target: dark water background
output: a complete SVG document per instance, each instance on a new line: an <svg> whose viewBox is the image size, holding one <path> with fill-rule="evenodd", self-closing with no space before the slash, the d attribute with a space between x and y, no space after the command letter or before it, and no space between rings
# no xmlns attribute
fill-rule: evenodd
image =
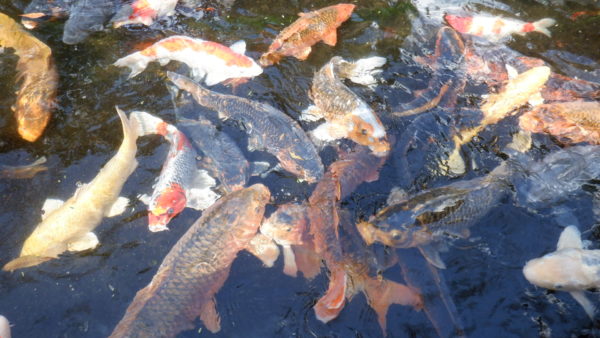
<svg viewBox="0 0 600 338"><path fill-rule="evenodd" d="M166 85L166 70L185 71L185 67L173 62L163 68L154 63L134 79L126 80L126 71L110 65L117 59L140 48L139 43L152 42L169 35L182 33L228 45L240 39L247 40L247 54L257 60L280 30L295 20L297 13L337 3L330 1L237 1L230 11L197 20L179 15L148 28L105 29L75 47L61 43L63 21L44 23L34 34L52 48L60 76L58 107L41 140L31 144L18 139L9 106L14 102L16 57L9 51L0 55L0 162L11 165L26 164L43 155L49 159L49 170L29 180L0 180L0 261L2 265L17 256L24 241L40 220L40 209L46 197L69 199L79 182L89 182L116 151L123 137L114 106L118 105L126 111L146 110L174 123L173 105ZM584 3L542 3L531 1L425 2L413 4L365 0L352 2L358 5L352 18L340 28L336 47L317 44L307 62L286 57L278 66L266 68L262 75L237 88L234 94L266 102L295 118L310 102L307 94L314 72L335 54L351 59L375 55L387 57L380 86L373 92L359 86L351 87L376 110L391 135L399 139L414 118L393 119L388 116L400 103L409 101L416 90L427 88L432 71L414 62L412 57L432 53L435 37L445 10L468 9L532 21L551 16L557 20L552 39L536 33L515 37L507 43L511 50L547 61L555 72L599 82L600 78L600 17L592 16L573 21L567 17L577 11L595 9ZM38 266L12 273L0 272L0 312L13 323L13 337L108 337L137 291L148 284L165 254L201 213L188 208L171 223L169 232L151 233L147 230L146 207L136 196L150 193L169 147L158 136L139 139L138 166L121 193L132 201L124 215L104 219L96 231L102 246L85 254L69 254ZM531 286L520 273L525 261L554 250L561 228L550 215L553 206L535 211L516 206L510 195L472 228L470 239L456 242L448 253L441 254L448 268L442 272L468 337L548 336L590 336L597 332L600 323L590 321L580 306L566 293L553 293ZM328 286L325 272L312 281L284 276L281 257L272 269L263 268L258 260L243 251L234 263L230 277L216 297L222 329L216 336L233 337L297 336L302 337L376 337L382 335L373 312L361 293L348 303L338 318L325 325L315 319L312 307ZM412 151L410 160L416 167L412 182L400 173L400 154L396 149L384 167L379 181L363 185L341 204L364 219L384 206L391 187L399 185L414 191L486 174L502 160L493 150L504 145L518 128L514 118L487 129L480 138L464 147L470 165L467 174L459 178L443 177L426 164L447 153L450 143L445 120L432 114L414 125L438 137L440 147ZM387 315L388 337L435 336L435 331L424 313L394 304ZM277 202L307 199L313 188L284 173L271 173L264 179L253 177L252 181L268 184ZM585 239L598 240L592 208L593 185L560 205L576 213ZM538 156L560 148L549 136L537 135L531 156ZM468 106L478 102L486 87L468 85L458 104ZM0 10L17 19L27 2L21 1L0 0ZM195 330L182 333L180 337L213 336L198 322ZM388 279L403 281L398 265L385 272ZM325 165L334 160L331 150L322 152ZM264 155L247 153L250 160L261 158L274 159ZM230 87L214 86L217 91L230 93ZM245 142L243 133L236 133L239 142Z"/></svg>

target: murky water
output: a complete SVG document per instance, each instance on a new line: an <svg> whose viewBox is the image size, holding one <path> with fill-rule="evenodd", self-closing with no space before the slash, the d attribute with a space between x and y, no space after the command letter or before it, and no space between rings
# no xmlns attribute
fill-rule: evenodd
<svg viewBox="0 0 600 338"><path fill-rule="evenodd" d="M568 17L578 11L593 10L594 6L570 2L566 4L508 1L398 3L366 0L353 2L358 6L352 18L339 29L338 43L334 48L319 43L305 63L286 57L278 66L266 68L262 75L236 88L234 94L269 103L295 118L311 103L307 93L314 73L335 54L351 59L374 55L387 57L381 83L374 92L356 85L351 88L375 109L395 140L402 140L403 133L415 133L416 146L410 151L408 162L397 146L383 169L379 181L363 185L341 204L363 219L382 208L393 185L415 191L486 174L502 160L495 152L506 144L518 127L514 118L487 129L480 138L463 148L470 166L465 176L457 178L443 176L431 165L450 150L450 116L440 110L415 118L393 119L389 114L428 86L432 71L414 61L413 57L431 54L444 11L460 9L503 15L529 21L550 17L557 19L552 39L535 33L508 41L509 50L548 61L555 72L600 83L600 16L586 16L574 21ZM0 163L15 165L28 163L43 155L49 159L49 170L29 180L0 180L0 261L2 265L18 255L23 242L40 220L40 208L47 197L70 198L79 182L88 182L115 152L123 137L114 106L127 110L146 110L174 122L173 104L166 84L166 70L185 72L185 67L173 62L164 68L155 63L134 79L127 80L126 70L110 66L115 60L165 36L183 34L228 44L243 38L247 43L248 55L257 60L280 30L297 18L296 13L335 4L330 1L237 1L230 11L196 20L179 15L148 28L105 29L75 47L61 43L63 21L47 22L33 33L52 48L60 76L58 107L42 138L33 144L18 140L10 107L14 102L16 56L10 50L0 56ZM109 335L135 294L149 282L166 253L200 214L188 208L171 223L169 232L151 233L147 230L146 208L137 195L150 193L169 146L156 136L139 139L138 166L121 193L132 201L124 215L104 219L96 231L102 246L86 254L69 254L38 266L12 273L0 272L0 312L13 323L14 337L100 337ZM589 320L580 306L569 295L535 288L525 280L520 270L527 260L554 250L561 228L551 216L551 207L535 211L516 206L513 197L507 197L471 229L471 238L455 242L450 251L441 255L449 268L441 271L467 336L583 336L596 334L600 324ZM234 263L230 278L216 296L222 327L219 337L309 336L371 337L382 335L373 312L362 295L357 295L334 321L324 325L315 319L312 307L328 286L325 272L311 281L283 276L281 259L269 270L248 253L242 252ZM425 314L406 307L392 306L387 316L388 337L432 336L436 333ZM313 188L289 175L276 172L250 181L268 184L277 202L306 199ZM591 186L561 204L576 214L582 230L596 228L591 204L595 186ZM469 84L458 99L459 107L474 107L486 87ZM535 135L533 157L560 148L549 136ZM27 2L0 0L0 10L17 19ZM195 329L180 336L211 336L198 321ZM403 281L399 266L386 270L386 278ZM266 159L275 164L274 157L246 152L249 160ZM235 131L235 125L224 124L243 145L245 135ZM330 148L321 153L326 165L335 159ZM585 239L599 240L597 230L582 233ZM230 87L216 86L217 91L231 93ZM508 59L513 57L499 52L490 55ZM433 136L437 142L424 142ZM315 126L303 123L306 130Z"/></svg>

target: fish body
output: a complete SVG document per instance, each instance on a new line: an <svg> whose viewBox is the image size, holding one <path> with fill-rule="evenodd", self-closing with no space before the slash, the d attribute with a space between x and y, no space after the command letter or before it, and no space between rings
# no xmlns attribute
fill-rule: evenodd
<svg viewBox="0 0 600 338"><path fill-rule="evenodd" d="M203 87L186 77L168 71L168 78L181 89L190 92L199 104L217 111L221 119L232 119L243 123L249 136L248 144L249 150L259 150L263 149L277 157L282 167L286 170L300 178L309 182L314 182L322 176L324 169L319 156L311 140L294 120L282 112L269 105L235 96L217 93Z"/></svg>
<svg viewBox="0 0 600 338"><path fill-rule="evenodd" d="M173 14L178 1L176 0L137 0L130 4L125 4L112 20L114 28L129 24L142 24L148 26L152 24L157 17L161 17L171 15Z"/></svg>
<svg viewBox="0 0 600 338"><path fill-rule="evenodd" d="M558 150L549 154L539 161L534 161L524 156L520 156L514 159L524 175L523 177L515 177L514 182L517 192L518 199L521 204L531 206L546 206L559 201L564 200L576 192L581 191L581 186L589 181L600 177L600 147L593 145L579 145Z"/></svg>
<svg viewBox="0 0 600 338"><path fill-rule="evenodd" d="M215 186L215 181L206 170L198 169L196 163L197 154L185 134L174 126L165 122L161 119L145 112L133 112L130 118L136 118L140 127L140 135L158 134L164 137L171 145L149 203L149 230L153 232L168 230L167 224L187 207L203 210L212 204L220 196L214 192L210 188Z"/></svg>
<svg viewBox="0 0 600 338"><path fill-rule="evenodd" d="M507 37L513 34L525 35L527 33L536 31L550 37L551 34L548 28L556 23L555 19L546 18L533 22L525 22L520 20L482 15L462 17L449 14L445 14L444 18L447 23L458 32L485 38L491 41L497 41Z"/></svg>
<svg viewBox="0 0 600 338"><path fill-rule="evenodd" d="M20 87L17 93L17 100L12 108L17 124L17 131L22 138L30 142L34 142L40 137L48 123L51 116L51 111L54 109L58 83L58 74L52 56L50 48L21 27L18 23L4 14L0 13L0 45L4 47L13 48L19 57L17 65L17 82L20 82Z"/></svg>
<svg viewBox="0 0 600 338"><path fill-rule="evenodd" d="M218 179L225 191L230 192L241 189L246 186L250 175L249 164L241 150L230 136L219 130L204 116L200 113L195 120L182 120L178 125L180 130L189 136L192 145L204 155L203 164L206 169L210 172L211 176Z"/></svg>
<svg viewBox="0 0 600 338"><path fill-rule="evenodd" d="M125 182L137 165L135 157L137 148L136 143L137 136L135 122L128 120L124 113L116 108L122 123L124 136L123 141L117 152L100 171L92 181L79 187L73 196L56 209L47 214L43 220L26 240L21 251L19 258L13 260L4 266L3 270L8 271L36 265L54 258L66 251L78 251L85 250L95 247L98 243L96 236L91 232L99 225L103 218L118 213L117 207L124 208L123 199L118 196Z"/></svg>
<svg viewBox="0 0 600 338"><path fill-rule="evenodd" d="M434 54L422 61L429 65L433 72L432 77L428 84L428 88L416 93L414 99L402 105L399 111L391 113L395 116L402 117L416 115L438 106L449 108L455 105L457 96L464 86L464 80L466 68L465 54L466 54L464 42L456 31L448 27L441 27L437 34Z"/></svg>
<svg viewBox="0 0 600 338"><path fill-rule="evenodd" d="M203 212L202 216L197 220L172 248L159 267L157 272L148 286L138 292L128 308L124 316L112 333L110 337L173 337L181 331L193 328L195 318L199 316L205 327L213 333L220 330L219 316L216 309L214 296L226 281L233 261L240 250L245 249L249 242L254 238L262 219L265 207L270 198L270 191L260 183L242 190L239 190L225 196Z"/></svg>
<svg viewBox="0 0 600 338"><path fill-rule="evenodd" d="M349 19L355 7L353 4L348 4L342 3L336 5L327 7L314 11L306 13L299 13L300 18L280 32L273 42L269 47L268 51L262 55L259 62L264 67L277 63L285 56L293 56L300 60L306 60L310 53L313 45L321 41L331 46L335 46L337 42L337 35L336 30L342 23Z"/></svg>
<svg viewBox="0 0 600 338"><path fill-rule="evenodd" d="M334 57L315 74L310 95L316 105L308 108L304 113L303 119L317 119L324 118L326 122L313 131L313 135L322 140L332 140L342 138L348 138L359 144L370 147L373 152L385 156L390 148L385 128L374 111L342 82L343 79L351 79L355 82L371 85L376 81L373 77L374 69L383 65L386 60L380 57L373 57L360 60L353 63L346 61L340 57Z"/></svg>
<svg viewBox="0 0 600 338"><path fill-rule="evenodd" d="M439 268L445 268L445 264L441 261L437 247L445 237L460 237L465 238L469 236L469 228L494 207L498 205L503 197L507 195L510 190L509 180L510 171L506 162L486 176L458 182L445 186L422 191L406 199L396 202L380 211L367 222L363 222L357 225L363 238L367 243L380 242L391 247L402 248L419 247L430 263Z"/></svg>
<svg viewBox="0 0 600 338"><path fill-rule="evenodd" d="M538 133L544 132L554 136L562 141L571 143L588 142L594 144L600 144L600 103L595 101L574 101L572 102L564 102L539 105L519 118L519 124L522 129L528 131Z"/></svg>
<svg viewBox="0 0 600 338"><path fill-rule="evenodd" d="M19 179L26 179L34 177L37 173L48 170L44 164L46 161L46 157L42 157L28 165L20 166L14 166L0 165L0 178Z"/></svg>
<svg viewBox="0 0 600 338"><path fill-rule="evenodd" d="M262 68L252 59L244 55L246 46L243 40L239 41L228 47L215 42L180 35L176 35L161 40L142 50L126 56L116 61L114 65L120 67L129 67L131 71L129 78L135 77L145 69L150 61L159 61L163 66L173 59L186 64L190 67L193 78L198 81L203 80L208 87L217 84L229 79L254 77L262 73Z"/></svg>
<svg viewBox="0 0 600 338"><path fill-rule="evenodd" d="M570 292L575 299L584 309L590 318L594 318L595 308L583 293L587 289L600 287L600 250L588 250L584 249L582 244L581 235L577 227L571 225L565 228L561 234L558 242L556 251L545 255L540 258L533 259L527 262L523 269L523 273L526 279L533 284L545 288L554 290Z"/></svg>

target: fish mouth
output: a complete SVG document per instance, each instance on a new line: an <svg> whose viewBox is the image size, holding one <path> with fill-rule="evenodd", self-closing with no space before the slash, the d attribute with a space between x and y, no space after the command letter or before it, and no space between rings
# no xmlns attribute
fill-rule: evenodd
<svg viewBox="0 0 600 338"><path fill-rule="evenodd" d="M166 226L170 220L170 218L166 215L155 215L151 213L148 214L149 218L149 225L148 227L151 232L158 232L168 230L170 229Z"/></svg>

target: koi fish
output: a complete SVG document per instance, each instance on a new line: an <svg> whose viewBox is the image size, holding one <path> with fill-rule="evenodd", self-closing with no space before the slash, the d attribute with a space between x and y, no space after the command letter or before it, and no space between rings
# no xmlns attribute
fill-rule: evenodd
<svg viewBox="0 0 600 338"><path fill-rule="evenodd" d="M58 74L52 58L52 53L49 47L26 31L16 22L5 14L0 13L0 45L4 47L13 48L19 57L17 64L17 82L21 83L20 88L17 92L17 100L12 108L17 124L17 131L22 138L30 142L36 141L42 134L50 119L51 112L54 108L58 82Z"/></svg>
<svg viewBox="0 0 600 338"><path fill-rule="evenodd" d="M481 110L483 114L483 118L478 126L464 130L453 136L453 140L455 144L454 150L449 156L447 163L450 172L456 174L463 174L465 171L465 165L460 153L460 147L471 140L489 125L495 124L506 117L515 112L516 109L528 103L534 106L543 103L543 99L540 92L549 78L551 72L549 67L543 66L532 68L520 74L511 66L506 66L509 73L510 79L500 93L490 95L481 106Z"/></svg>
<svg viewBox="0 0 600 338"><path fill-rule="evenodd" d="M280 252L278 247L273 240L269 237L261 233L257 233L255 237L251 240L246 249L253 255L262 261L264 266L269 267L273 267L274 263L279 256Z"/></svg>
<svg viewBox="0 0 600 338"><path fill-rule="evenodd" d="M547 29L556 23L555 19L546 18L533 22L526 22L519 20L506 18L481 15L465 17L456 16L447 13L444 18L447 23L458 32L485 38L491 41L497 41L516 33L523 36L527 33L532 32L539 32L551 38L551 32Z"/></svg>
<svg viewBox="0 0 600 338"><path fill-rule="evenodd" d="M64 18L69 16L71 1L69 0L32 0L25 9L23 14L21 16L21 24L28 29L33 29L37 27L39 23L48 20Z"/></svg>
<svg viewBox="0 0 600 338"><path fill-rule="evenodd" d="M239 97L210 91L186 77L172 72L168 72L168 77L177 87L190 93L199 104L217 111L220 119L231 119L242 122L249 136L248 147L250 151L263 149L277 157L283 169L310 183L319 179L323 174L324 169L319 156L311 140L294 120L282 112L269 105Z"/></svg>
<svg viewBox="0 0 600 338"><path fill-rule="evenodd" d="M0 165L0 178L19 179L26 179L34 177L38 173L47 170L47 167L43 165L46 161L46 157L40 157L39 159L28 165L20 166L16 166Z"/></svg>
<svg viewBox="0 0 600 338"><path fill-rule="evenodd" d="M11 334L10 325L8 321L5 316L0 315L0 338L11 338Z"/></svg>
<svg viewBox="0 0 600 338"><path fill-rule="evenodd" d="M569 292L574 299L582 306L589 317L593 320L594 316L595 308L583 292L587 289L600 287L600 250L586 250L583 245L580 233L576 226L571 225L564 229L559 238L556 251L548 254L540 258L533 259L527 262L523 269L523 273L526 279L534 285L549 289Z"/></svg>
<svg viewBox="0 0 600 338"><path fill-rule="evenodd" d="M244 250L250 241L254 238L264 214L265 206L269 201L270 195L268 188L261 184L256 184L245 189L236 191L223 197L205 211L173 247L163 261L148 286L139 291L127 309L123 318L115 328L110 337L174 337L181 331L193 328L195 318L199 316L201 321L208 330L216 334L220 329L220 320L215 304L215 296L228 277L231 266L239 251Z"/></svg>
<svg viewBox="0 0 600 338"><path fill-rule="evenodd" d="M306 13L299 13L300 18L280 32L273 42L269 47L268 51L261 56L259 61L262 66L265 67L278 63L283 56L293 56L300 60L306 60L312 50L311 46L321 41L330 46L335 46L337 42L337 35L336 30L342 23L349 19L356 5L343 3L336 5L327 7L314 11Z"/></svg>
<svg viewBox="0 0 600 338"><path fill-rule="evenodd" d="M326 122L315 129L312 133L318 140L329 141L341 138L348 138L359 144L370 147L372 151L384 157L390 148L384 126L371 108L341 81L345 78L357 83L368 85L373 85L376 81L373 75L377 72L376 68L380 67L386 62L386 58L378 57L365 58L352 63L346 61L340 57L334 57L315 74L310 94L315 104L302 112L301 120L315 121L324 118Z"/></svg>
<svg viewBox="0 0 600 338"><path fill-rule="evenodd" d="M165 66L169 61L174 60L187 64L191 69L191 76L197 81L204 81L207 86L212 86L229 79L249 78L262 74L262 68L252 59L244 55L246 47L245 41L241 40L228 47L215 42L178 35L175 35L161 40L142 50L121 58L113 64L118 67L128 67L131 71L129 78L135 77L145 69L149 62L156 61Z"/></svg>
<svg viewBox="0 0 600 338"><path fill-rule="evenodd" d="M45 214L42 221L25 241L19 257L4 265L3 270L8 271L34 266L51 259L58 258L58 255L66 251L77 252L95 248L99 243L98 239L92 231L99 225L103 218L117 215L123 212L128 202L126 198L118 196L124 183L137 166L137 162L135 158L136 150L137 128L135 120L128 120L125 114L117 107L117 112L122 123L124 139L116 154L112 157L91 182L80 186L72 197L62 204L47 200L45 204ZM49 210L50 203L54 204L54 210Z"/></svg>
<svg viewBox="0 0 600 338"><path fill-rule="evenodd" d="M376 241L392 247L399 248L418 247L430 263L443 270L445 266L438 253L446 249L442 240L447 237L456 237L467 238L470 234L468 229L500 202L502 198L510 192L510 185L509 178L512 172L506 161L486 176L465 181L458 182L445 186L422 191L408 198L404 198L396 201L392 200L389 206L381 210L368 221L359 223L357 227L366 243L370 245Z"/></svg>
<svg viewBox="0 0 600 338"><path fill-rule="evenodd" d="M465 44L456 31L448 27L443 27L438 30L434 54L428 58L419 60L429 65L434 72L427 89L415 93L415 99L402 105L400 111L390 113L394 116L401 117L416 115L438 106L450 107L455 105L457 96L464 86L465 81L460 79L464 78L465 66Z"/></svg>
<svg viewBox="0 0 600 338"><path fill-rule="evenodd" d="M600 144L600 103L595 101L575 101L547 104L543 104L524 114L519 119L519 125L524 130L536 133L544 132L554 136L564 142L570 142L574 143L587 142L594 144Z"/></svg>
<svg viewBox="0 0 600 338"><path fill-rule="evenodd" d="M167 224L187 207L199 210L204 210L215 202L220 196L210 189L216 185L215 181L206 170L197 168L196 161L198 155L185 135L174 126L165 122L161 119L145 112L136 111L130 114L130 118L136 119L140 128L138 132L140 136L152 134L162 135L170 144L170 148L153 192L149 202L149 230L153 232L168 230Z"/></svg>
<svg viewBox="0 0 600 338"><path fill-rule="evenodd" d="M173 14L178 1L176 0L137 0L130 4L125 4L115 15L112 20L114 28L129 24L135 24L139 23L148 26L150 26L157 17L169 16Z"/></svg>

